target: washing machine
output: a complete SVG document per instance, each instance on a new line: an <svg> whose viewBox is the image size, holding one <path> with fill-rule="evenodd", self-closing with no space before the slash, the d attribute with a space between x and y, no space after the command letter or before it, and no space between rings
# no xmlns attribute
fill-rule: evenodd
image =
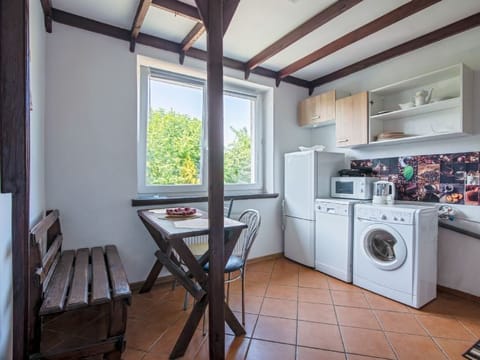
<svg viewBox="0 0 480 360"><path fill-rule="evenodd" d="M357 204L355 208L354 219L354 247L353 270L353 283L361 287L415 308L419 308L436 298L437 276L437 247L438 219L436 207L404 204L389 205Z"/></svg>

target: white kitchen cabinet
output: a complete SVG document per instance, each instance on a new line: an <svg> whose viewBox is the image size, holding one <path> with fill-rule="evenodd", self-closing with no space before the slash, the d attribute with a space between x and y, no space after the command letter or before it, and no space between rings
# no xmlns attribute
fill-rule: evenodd
<svg viewBox="0 0 480 360"><path fill-rule="evenodd" d="M473 72L462 63L370 91L369 127L368 144L379 144L408 142L439 137L451 137L470 133L472 128L473 78ZM415 104L415 96L418 91L433 89L431 99L425 104ZM410 107L401 109L399 104L406 104L410 102Z"/></svg>

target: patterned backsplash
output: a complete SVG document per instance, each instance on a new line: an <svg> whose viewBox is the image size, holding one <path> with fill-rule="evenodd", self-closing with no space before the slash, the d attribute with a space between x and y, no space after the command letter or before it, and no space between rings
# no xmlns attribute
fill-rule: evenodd
<svg viewBox="0 0 480 360"><path fill-rule="evenodd" d="M382 180L394 182L396 186L396 199L401 200L473 205L480 206L480 171L479 158L480 152L470 152L466 153L456 153L395 157L376 159L351 160L351 169L362 167L371 167L377 172L377 176Z"/></svg>

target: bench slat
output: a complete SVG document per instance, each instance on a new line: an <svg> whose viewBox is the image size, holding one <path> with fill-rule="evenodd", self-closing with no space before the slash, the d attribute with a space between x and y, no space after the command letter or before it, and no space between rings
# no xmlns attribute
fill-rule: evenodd
<svg viewBox="0 0 480 360"><path fill-rule="evenodd" d="M90 302L91 305L99 304L109 302L111 298L110 294L110 290L105 261L103 250L101 247L94 247L91 254L92 260L92 290Z"/></svg>
<svg viewBox="0 0 480 360"><path fill-rule="evenodd" d="M116 246L112 245L106 245L105 250L110 278L112 287L112 295L114 299L125 298L131 297L131 293L127 277L124 269Z"/></svg>
<svg viewBox="0 0 480 360"><path fill-rule="evenodd" d="M43 257L42 260L42 265L43 271L45 275L49 272L51 266L55 258L61 247L63 238L61 234L57 235L47 252Z"/></svg>
<svg viewBox="0 0 480 360"><path fill-rule="evenodd" d="M63 311L64 309L64 305L72 270L72 266L74 258L74 250L68 250L63 252L59 262L56 267L53 277L50 282L42 305L40 309L40 315L50 314Z"/></svg>
<svg viewBox="0 0 480 360"><path fill-rule="evenodd" d="M77 251L72 282L66 306L66 310L70 310L80 308L88 305L88 275L89 253L89 248L82 248Z"/></svg>

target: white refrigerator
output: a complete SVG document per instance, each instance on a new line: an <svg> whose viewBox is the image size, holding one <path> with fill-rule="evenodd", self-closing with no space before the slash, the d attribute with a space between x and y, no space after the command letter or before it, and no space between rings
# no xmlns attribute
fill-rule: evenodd
<svg viewBox="0 0 480 360"><path fill-rule="evenodd" d="M341 153L335 153L312 151L301 151L285 154L285 170L283 212L284 246L284 254L287 258L310 267L315 267L315 198L330 197L330 178L337 175L338 170L345 168L345 156Z"/></svg>

